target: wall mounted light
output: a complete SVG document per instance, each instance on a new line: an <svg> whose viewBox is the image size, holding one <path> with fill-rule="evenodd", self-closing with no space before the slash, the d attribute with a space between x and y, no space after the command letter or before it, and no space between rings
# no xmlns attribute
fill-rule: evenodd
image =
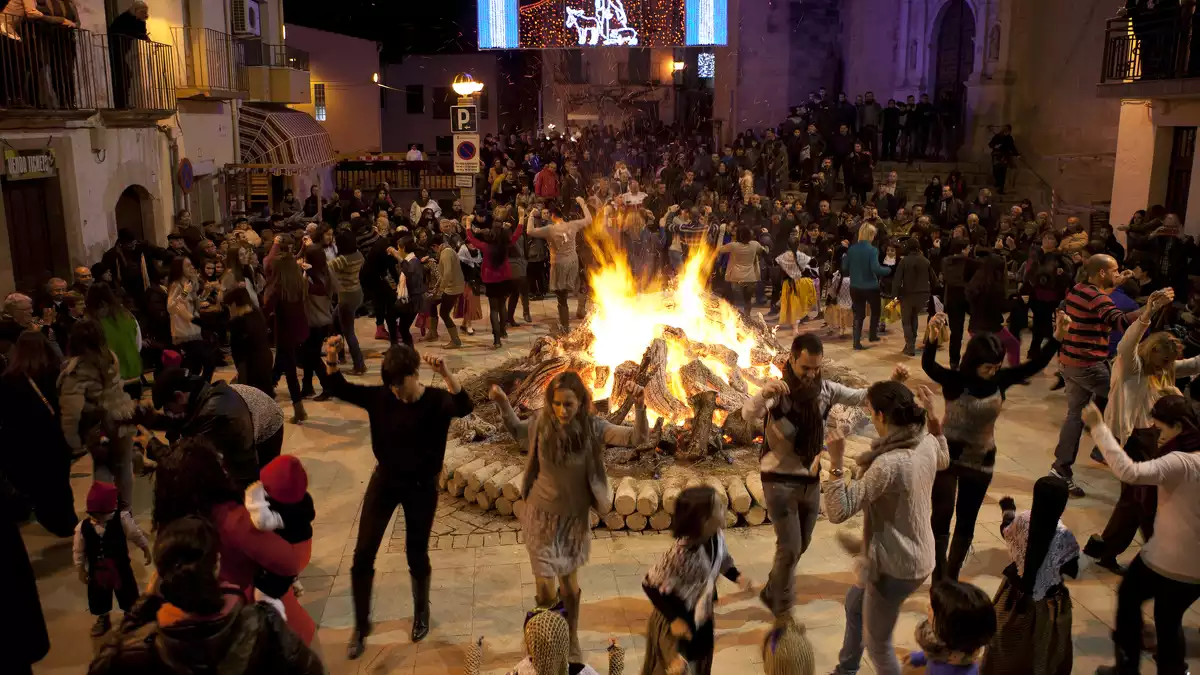
<svg viewBox="0 0 1200 675"><path fill-rule="evenodd" d="M686 69L686 63L682 61L674 61L672 64L672 70L677 72L682 71Z"/></svg>

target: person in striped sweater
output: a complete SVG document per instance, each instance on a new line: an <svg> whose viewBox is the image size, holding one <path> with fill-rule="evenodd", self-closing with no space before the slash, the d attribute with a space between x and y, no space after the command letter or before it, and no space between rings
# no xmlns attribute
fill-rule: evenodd
<svg viewBox="0 0 1200 675"><path fill-rule="evenodd" d="M1072 467L1078 453L1080 438L1084 428L1081 414L1086 405L1094 400L1105 401L1108 395L1111 369L1107 360L1110 334L1113 330L1124 331L1139 312L1124 313L1110 300L1109 293L1129 276L1129 272L1120 272L1116 260L1108 255L1100 254L1089 257L1082 269L1085 280L1077 284L1067 293L1064 304L1070 321L1059 352L1061 372L1066 382L1067 414L1061 429L1050 474L1064 479L1072 497L1082 497L1086 492L1074 482Z"/></svg>

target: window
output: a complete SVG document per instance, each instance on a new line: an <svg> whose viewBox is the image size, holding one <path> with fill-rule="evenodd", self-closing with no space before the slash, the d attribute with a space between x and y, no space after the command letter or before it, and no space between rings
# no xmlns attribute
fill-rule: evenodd
<svg viewBox="0 0 1200 675"><path fill-rule="evenodd" d="M435 143L436 152L444 154L450 154L453 150L453 136L446 135L444 136L436 136Z"/></svg>
<svg viewBox="0 0 1200 675"><path fill-rule="evenodd" d="M315 112L315 117L317 121L325 121L327 116L326 100L325 93L325 87L324 83L313 83L313 100Z"/></svg>
<svg viewBox="0 0 1200 675"><path fill-rule="evenodd" d="M632 49L628 51L629 56L627 66L627 79L629 83L638 84L648 83L650 79L651 67L651 49Z"/></svg>
<svg viewBox="0 0 1200 675"><path fill-rule="evenodd" d="M407 85L405 88L407 114L424 114L425 110L424 91L423 85Z"/></svg>
<svg viewBox="0 0 1200 675"><path fill-rule="evenodd" d="M433 87L433 104L432 113L433 119L444 120L450 120L451 107L457 102L457 96L450 87Z"/></svg>
<svg viewBox="0 0 1200 675"><path fill-rule="evenodd" d="M559 82L565 84L587 84L587 75L582 50L576 49L563 50L561 57L562 61Z"/></svg>

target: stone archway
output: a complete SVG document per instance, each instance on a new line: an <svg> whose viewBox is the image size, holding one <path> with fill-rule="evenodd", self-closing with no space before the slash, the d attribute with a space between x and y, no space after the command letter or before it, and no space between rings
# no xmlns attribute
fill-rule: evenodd
<svg viewBox="0 0 1200 675"><path fill-rule="evenodd" d="M153 234L153 226L154 218L153 213L152 198L149 192L140 185L130 185L124 189L117 199L114 208L116 225L118 230L125 228L130 230L141 241L152 240L154 236L146 237Z"/></svg>

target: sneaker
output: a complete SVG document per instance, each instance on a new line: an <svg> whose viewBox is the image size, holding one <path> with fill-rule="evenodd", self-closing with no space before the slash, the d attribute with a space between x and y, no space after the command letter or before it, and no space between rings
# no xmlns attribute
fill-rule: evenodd
<svg viewBox="0 0 1200 675"><path fill-rule="evenodd" d="M91 629L90 634L93 637L101 637L107 634L111 629L111 620L109 614L106 613L97 617L97 618Z"/></svg>
<svg viewBox="0 0 1200 675"><path fill-rule="evenodd" d="M1064 476L1054 469L1049 472L1049 475L1059 478L1067 484L1069 494L1071 497L1080 498L1086 496L1086 492L1074 482L1073 477Z"/></svg>
<svg viewBox="0 0 1200 675"><path fill-rule="evenodd" d="M866 350L866 347L864 346L859 342L860 343L854 343L853 348L853 349L857 351L861 351Z"/></svg>

